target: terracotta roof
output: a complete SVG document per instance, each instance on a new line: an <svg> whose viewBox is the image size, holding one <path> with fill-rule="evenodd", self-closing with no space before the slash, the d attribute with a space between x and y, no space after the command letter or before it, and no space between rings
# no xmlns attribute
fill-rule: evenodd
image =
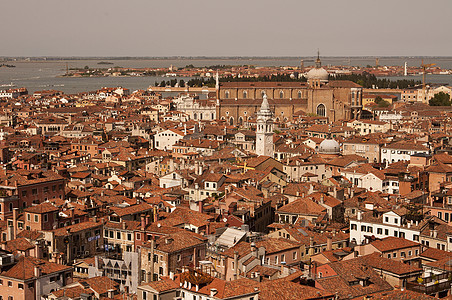
<svg viewBox="0 0 452 300"><path fill-rule="evenodd" d="M53 230L55 236L67 236L73 233L97 227L102 226L102 224L97 222L87 221L88 222L84 222L60 228Z"/></svg>
<svg viewBox="0 0 452 300"><path fill-rule="evenodd" d="M400 261L398 261L382 257L380 253L374 251L374 253L362 257L362 260L368 265L376 269L382 270L393 273L399 275L412 274L410 275L417 274L421 275L424 269L416 267L413 265L409 265Z"/></svg>
<svg viewBox="0 0 452 300"><path fill-rule="evenodd" d="M421 244L414 242L410 241L406 239L394 237L387 237L380 240L378 240L374 241L370 244L379 250L379 251L384 252L392 251L411 247L421 246Z"/></svg>
<svg viewBox="0 0 452 300"><path fill-rule="evenodd" d="M368 295L368 300L401 300L427 300L438 299L436 298L428 295L422 294L412 291L405 289L403 290L395 289L391 291L387 291L371 294L373 295ZM361 300L364 298L360 297L352 300Z"/></svg>
<svg viewBox="0 0 452 300"><path fill-rule="evenodd" d="M60 210L52 204L48 202L44 202L34 206L28 207L23 211L33 213L40 214L52 212Z"/></svg>
<svg viewBox="0 0 452 300"><path fill-rule="evenodd" d="M272 280L263 282L258 285L259 289L259 299L266 300L284 299L285 300L295 300L310 299L329 298L334 296L333 292L322 290L317 288L288 281L283 278L283 279Z"/></svg>
<svg viewBox="0 0 452 300"><path fill-rule="evenodd" d="M24 238L17 238L6 242L6 250L9 251L13 252L16 251L26 251L32 249L34 249L34 245L26 239Z"/></svg>
<svg viewBox="0 0 452 300"><path fill-rule="evenodd" d="M375 293L379 292L392 290L391 285L381 278L371 267L366 265L364 261L360 258L356 258L350 260L331 263L327 265L332 268L337 275L317 279L317 284L322 288L333 293L337 293L340 299L347 299ZM358 283L360 280L364 280L369 278L369 284L364 286Z"/></svg>
<svg viewBox="0 0 452 300"><path fill-rule="evenodd" d="M296 200L278 209L277 213L289 213L293 214L314 215L318 215L325 211L327 209L313 201L308 197L304 198L296 199Z"/></svg>
<svg viewBox="0 0 452 300"><path fill-rule="evenodd" d="M67 271L71 271L72 267L49 262L43 260L27 256L29 257L20 257L19 261L12 267L6 271L0 273L0 275L17 279L24 280L30 279L35 277L34 271L35 267L39 267L43 275L46 275L58 272Z"/></svg>

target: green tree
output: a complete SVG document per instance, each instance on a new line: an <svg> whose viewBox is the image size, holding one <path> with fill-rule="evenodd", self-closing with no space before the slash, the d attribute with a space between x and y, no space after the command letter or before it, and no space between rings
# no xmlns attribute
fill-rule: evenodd
<svg viewBox="0 0 452 300"><path fill-rule="evenodd" d="M377 96L375 99L375 103L376 103L378 107L386 107L390 106L390 103L387 101L383 99L382 98L381 96Z"/></svg>
<svg viewBox="0 0 452 300"><path fill-rule="evenodd" d="M390 103L388 101L384 100L382 100L382 101L378 103L378 107L389 107L390 105Z"/></svg>
<svg viewBox="0 0 452 300"><path fill-rule="evenodd" d="M429 100L429 105L432 106L451 106L451 104L450 95L443 92L442 92L435 94L433 98Z"/></svg>

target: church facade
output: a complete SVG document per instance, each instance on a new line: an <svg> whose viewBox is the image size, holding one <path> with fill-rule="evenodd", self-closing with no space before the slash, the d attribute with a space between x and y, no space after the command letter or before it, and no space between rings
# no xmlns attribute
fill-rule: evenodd
<svg viewBox="0 0 452 300"><path fill-rule="evenodd" d="M307 73L308 82L225 82L217 84L217 118L225 120L231 125L240 125L247 121L256 117L264 96L267 96L270 109L274 112L274 118L276 122L290 120L295 112L302 111L309 114L327 117L331 122L343 119L349 120L359 118L362 107L362 87L350 81L334 81L328 82L328 72L321 67L320 59L318 57L315 67Z"/></svg>

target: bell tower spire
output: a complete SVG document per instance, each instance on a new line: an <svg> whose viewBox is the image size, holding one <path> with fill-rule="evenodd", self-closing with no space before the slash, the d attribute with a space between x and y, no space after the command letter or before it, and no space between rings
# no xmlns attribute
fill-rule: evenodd
<svg viewBox="0 0 452 300"><path fill-rule="evenodd" d="M320 55L319 49L318 48L317 54L317 58L315 64L315 68L317 68L317 69L321 68L321 64Z"/></svg>
<svg viewBox="0 0 452 300"><path fill-rule="evenodd" d="M261 155L273 157L274 152L273 139L273 114L270 107L266 94L264 94L262 103L260 109L257 113L257 119L256 142L256 154Z"/></svg>

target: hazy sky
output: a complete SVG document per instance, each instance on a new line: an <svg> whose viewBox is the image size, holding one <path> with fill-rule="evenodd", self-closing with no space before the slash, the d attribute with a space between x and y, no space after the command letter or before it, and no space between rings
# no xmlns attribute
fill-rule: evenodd
<svg viewBox="0 0 452 300"><path fill-rule="evenodd" d="M452 0L324 0L320 1L288 0L208 0L38 0L2 0L0 8L1 41L0 46L0 56L226 56L313 56L319 47L323 56L359 56L364 55L387 56L452 56L451 20Z"/></svg>

